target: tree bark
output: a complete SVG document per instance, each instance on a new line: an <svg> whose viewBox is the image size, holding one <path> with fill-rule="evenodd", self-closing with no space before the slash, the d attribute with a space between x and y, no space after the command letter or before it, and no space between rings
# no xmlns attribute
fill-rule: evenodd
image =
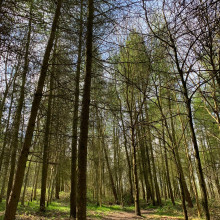
<svg viewBox="0 0 220 220"><path fill-rule="evenodd" d="M186 136L184 132L183 134L184 141L185 147L186 155L189 163L190 175L192 179L193 183L193 187L195 192L196 201L197 207L198 215L199 219L201 215L201 211L199 202L198 191L196 185L195 177L194 176L193 167L190 155L189 156L189 152ZM182 119L180 115L179 116L179 117L181 124L182 130L184 131L184 124ZM179 113L180 113L180 110L178 105L177 104L178 112ZM175 100L177 100L176 96L175 95Z"/></svg>
<svg viewBox="0 0 220 220"><path fill-rule="evenodd" d="M1 203L4 196L6 187L5 188L6 184L7 176L9 165L9 157L8 157L6 165L3 176L2 184L0 198L0 203Z"/></svg>
<svg viewBox="0 0 220 220"><path fill-rule="evenodd" d="M163 129L163 138L164 152L165 158L166 172L167 182L169 194L173 205L175 205L175 202L172 188L170 178L169 168L167 155L167 151L165 143L165 142L164 127Z"/></svg>
<svg viewBox="0 0 220 220"><path fill-rule="evenodd" d="M70 217L75 218L76 218L76 206L77 206L76 202L76 198L77 194L76 195L77 177L76 169L77 157L77 140L78 134L77 130L78 126L78 120L79 100L79 90L80 76L81 62L82 44L83 24L83 0L81 0L80 24L79 36L78 49L78 56L75 83L74 112L73 119L72 138L72 150L71 154L72 158L71 163L71 184L70 203Z"/></svg>
<svg viewBox="0 0 220 220"><path fill-rule="evenodd" d="M87 27L86 54L86 73L84 83L83 95L82 104L81 121L80 130L79 149L78 152L78 185L77 183L78 194L77 198L78 204L78 216L77 216L79 220L85 220L86 218L86 194L87 190L86 187L87 159L87 147L88 135L89 117L90 95L91 86L92 70L92 58L93 52L92 54L93 38L93 30L94 4L93 0L89 0L88 3L88 14Z"/></svg>
<svg viewBox="0 0 220 220"><path fill-rule="evenodd" d="M37 170L35 185L34 186L33 200L36 200L37 196L37 191L38 181L40 170L40 163Z"/></svg>
<svg viewBox="0 0 220 220"><path fill-rule="evenodd" d="M14 79L13 87L13 91L12 92L10 104L8 114L6 129L4 137L3 144L1 151L2 151L0 157L0 172L1 174L2 164L4 159L5 153L5 149L7 145L7 142L9 142L8 138L9 132L9 127L10 123L11 115L12 106L14 98L15 87L15 83L16 79Z"/></svg>
<svg viewBox="0 0 220 220"><path fill-rule="evenodd" d="M148 148L147 143L148 145L146 138L144 138L144 141L146 142L141 142L140 145L140 150L141 152L140 157L142 161L143 171L143 173L145 184L147 196L147 201L148 203L150 198L151 198L153 203L153 205L155 205L154 192L152 180L152 176L151 171L149 165L150 165ZM144 137L145 137L145 130L144 128L142 132ZM142 134L139 134L139 138L141 135ZM149 181L150 178L150 183ZM151 186L150 184L151 181ZM149 179L148 177L149 175Z"/></svg>
<svg viewBox="0 0 220 220"><path fill-rule="evenodd" d="M56 41L55 43L53 55L53 61L51 73L50 78L49 97L48 101L47 112L44 137L43 158L42 170L41 187L40 208L40 211L44 212L45 210L46 191L47 179L48 166L49 158L49 147L50 149L49 142L50 131L51 121L52 101L53 97L52 98L53 93L54 83L54 76L55 68L54 68L56 49Z"/></svg>
<svg viewBox="0 0 220 220"><path fill-rule="evenodd" d="M49 59L53 44L60 14L61 4L62 0L58 0L55 14L48 43L45 52L44 56L37 88L32 105L31 110L30 116L22 149L18 162L18 166L12 191L9 201L6 207L5 215L4 220L14 220L19 199L23 180L24 176L25 169L31 143L35 125L35 122L40 103L42 96L43 87L47 72Z"/></svg>
<svg viewBox="0 0 220 220"><path fill-rule="evenodd" d="M154 158L153 152L152 141L151 137L150 128L149 124L147 124L147 130L148 142L150 150L151 159L152 159L153 175L154 182L156 194L157 201L157 205L161 205L162 204L161 197L158 184L157 179L156 168ZM149 122L148 108L147 110L146 108L146 120Z"/></svg>
<svg viewBox="0 0 220 220"><path fill-rule="evenodd" d="M119 204L118 197L115 185L113 178L113 175L112 174L110 165L107 152L106 147L104 141L104 137L102 133L103 138L102 136L102 143L104 151L104 153L106 161L109 174L110 182L111 182L111 186L115 201L116 204Z"/></svg>
<svg viewBox="0 0 220 220"><path fill-rule="evenodd" d="M56 180L55 193L55 197L56 199L60 199L59 195L60 191L60 171L58 166L57 170L58 168L56 175Z"/></svg>
<svg viewBox="0 0 220 220"><path fill-rule="evenodd" d="M134 201L133 193L133 189L132 172L132 168L130 160L130 158L128 150L128 143L126 135L126 130L125 128L123 114L121 109L122 107L121 100L118 95L118 97L120 104L120 116L122 124L123 134L124 140L124 144L126 156L126 158L128 166L128 172L130 187L131 203L135 202Z"/></svg>
<svg viewBox="0 0 220 220"><path fill-rule="evenodd" d="M28 168L26 174L24 182L24 186L23 193L21 201L21 205L24 206L25 198L26 190L28 179L28 177L30 169L32 157L31 158L29 162Z"/></svg>
<svg viewBox="0 0 220 220"><path fill-rule="evenodd" d="M139 201L139 186L138 181L137 166L136 149L135 138L134 129L134 125L132 125L131 130L131 140L132 148L133 164L133 172L134 182L135 198L135 211L136 215L141 216L140 206ZM131 124L134 124L132 122L132 121L131 119Z"/></svg>
<svg viewBox="0 0 220 220"><path fill-rule="evenodd" d="M7 203L11 192L11 191L13 183L15 170L16 164L16 153L18 146L18 137L22 111L24 100L25 90L26 76L28 71L29 63L29 49L31 37L32 23L32 8L33 6L31 2L30 11L30 17L28 26L28 30L27 41L25 49L24 66L22 76L22 82L20 90L20 98L19 98L14 120L13 125L12 141L11 144L12 145L11 162L10 173L9 178L7 192L7 201L6 199Z"/></svg>
<svg viewBox="0 0 220 220"><path fill-rule="evenodd" d="M179 178L182 182L182 186L184 190L184 196L187 202L188 202L188 206L192 208L193 206L192 200L188 189L186 183L182 167L178 150L177 146L177 142L175 133L175 129L173 119L173 114L171 106L171 98L170 90L168 90L168 97L169 97L168 101L169 113L170 111L171 128L172 142L173 140L174 148L173 153L175 154L176 162L179 168L179 173L180 171L181 178Z"/></svg>
<svg viewBox="0 0 220 220"><path fill-rule="evenodd" d="M192 113L191 105L191 101L188 96L188 92L186 84L183 77L183 73L180 69L179 71L182 83L183 88L183 92L185 99L186 106L188 117L190 130L191 132L191 136L194 148L196 161L198 171L199 175L198 176L201 189L202 197L202 205L206 216L206 220L210 220L210 215L209 211L208 202L207 192L206 185L201 163L199 149L197 140L194 127Z"/></svg>
<svg viewBox="0 0 220 220"><path fill-rule="evenodd" d="M39 167L37 162L35 165L35 170L34 175L32 188L31 197L31 203L33 200L33 196L35 188L36 178L37 180L38 170L39 170L38 167Z"/></svg>

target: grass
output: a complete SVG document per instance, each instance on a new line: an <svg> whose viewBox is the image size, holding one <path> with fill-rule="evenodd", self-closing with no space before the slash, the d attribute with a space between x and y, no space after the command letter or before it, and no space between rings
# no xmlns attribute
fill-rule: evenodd
<svg viewBox="0 0 220 220"><path fill-rule="evenodd" d="M25 204L23 207L19 202L18 208L18 212L17 212L20 217L24 215L27 216L39 216L46 217L52 219L53 219L53 216L59 217L61 219L70 217L69 216L69 214L70 208L67 202L61 200L59 201L54 201L46 208L46 212L44 213L40 212L39 209L40 204L39 201L25 202ZM101 218L104 215L106 215L111 212L120 211L133 211L134 207L133 206L127 207L122 207L119 205L115 205L109 206L105 205L101 206L98 206L94 204L89 204L87 207L88 216L91 217ZM0 203L0 220L3 219L3 213L5 209L5 201L2 202L4 203Z"/></svg>
<svg viewBox="0 0 220 220"><path fill-rule="evenodd" d="M68 199L64 198L53 202L46 208L46 212L43 213L39 211L39 201L26 202L24 207L19 202L18 211L18 219L24 219L28 217L28 216L32 219L68 219L70 209ZM160 219L163 217L169 218L170 217L174 217L178 219L183 219L183 215L181 203L180 201L176 201L176 205L174 207L171 202L167 200L168 201L163 201L163 206L159 206L148 205L148 207L144 201L141 202L141 208L150 212L143 215L153 219ZM129 206L123 207L119 205L106 205L98 206L94 204L89 203L87 207L87 213L88 217L95 219L102 219L102 217L113 213L120 212L134 212L134 206ZM217 218L212 219L218 219L219 215L219 204L215 202L210 202L211 207L210 209L212 216L217 215ZM196 205L194 205L194 208L188 210L189 215L191 220L198 220L197 216ZM5 201L2 202L4 203L0 203L0 220L3 220L3 215L5 208Z"/></svg>
<svg viewBox="0 0 220 220"><path fill-rule="evenodd" d="M134 210L134 206L124 207L123 207L119 205L114 205L108 206L106 205L98 206L91 204L87 206L87 209L91 211L95 211L93 210L101 212L120 211L132 211Z"/></svg>
<svg viewBox="0 0 220 220"><path fill-rule="evenodd" d="M173 216L178 217L183 217L182 212L182 207L180 202L178 201L177 200L174 207L170 201L164 201L163 204L163 206L158 207L154 207L156 208L156 212L155 213L159 215Z"/></svg>
<svg viewBox="0 0 220 220"><path fill-rule="evenodd" d="M119 205L110 205L112 206L108 205L109 206L105 205L99 206L93 204L89 204L87 207L88 218L89 217L102 218L104 216L108 215L110 213L119 211L118 212L122 211L120 212L125 212L134 211L134 206L123 207Z"/></svg>

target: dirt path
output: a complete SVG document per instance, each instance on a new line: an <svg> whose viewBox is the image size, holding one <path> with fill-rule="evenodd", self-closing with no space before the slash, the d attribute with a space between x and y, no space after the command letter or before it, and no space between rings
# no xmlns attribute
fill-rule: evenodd
<svg viewBox="0 0 220 220"><path fill-rule="evenodd" d="M116 220L125 219L131 220L129 219L143 219L145 218L141 216L141 217L135 215L135 213L131 212L115 212L111 213L102 219L106 220L109 219L109 220L111 219L114 220L112 219ZM148 214L152 214L154 212L150 211L142 211L142 215Z"/></svg>
<svg viewBox="0 0 220 220"><path fill-rule="evenodd" d="M101 220L99 219L106 220L133 220L137 219L138 220L142 219L159 220L183 220L183 218L179 218L170 216L163 216L156 214L155 210L151 209L147 209L149 210L141 210L141 212L142 216L136 216L134 212L132 211L116 211L106 212L108 213L93 211L89 211L89 217L86 218L89 220ZM57 214L59 213L53 213L53 215L45 217L46 216L41 216L36 213L35 215L31 214L27 215L25 212L24 214L18 215L16 216L16 220L47 220L51 219L56 220L70 220L70 218L64 217L63 213ZM1 213L0 211L0 220L4 212Z"/></svg>
<svg viewBox="0 0 220 220"><path fill-rule="evenodd" d="M171 217L169 216L164 216L156 215L154 212L154 210L142 210L141 212L142 216L136 216L134 212L121 212L115 211L117 212L112 212L108 214L107 215L100 218L99 216L99 219L108 220L126 220L143 219L160 220L181 220L182 218ZM94 219L98 219L96 218L87 218L91 220Z"/></svg>

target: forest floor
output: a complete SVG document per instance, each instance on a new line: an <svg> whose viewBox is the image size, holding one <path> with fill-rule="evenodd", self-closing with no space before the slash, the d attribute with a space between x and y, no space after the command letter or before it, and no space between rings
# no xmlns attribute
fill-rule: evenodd
<svg viewBox="0 0 220 220"><path fill-rule="evenodd" d="M123 207L119 205L103 205L102 207L90 204L87 208L87 216L89 220L95 219L112 220L129 220L140 219L163 220L177 220L184 219L180 202L176 202L176 206L174 208L170 201L164 201L162 207L147 206L142 203L142 208L141 212L142 216L137 217L134 212L134 206ZM26 202L24 206L19 205L17 214L16 219L21 220L45 220L49 219L58 220L65 220L69 219L69 206L67 200L61 200L57 201L53 201L47 208L46 212L44 213L39 212L39 201ZM212 217L212 220L220 220L220 206L219 202L214 202L214 201L210 203L210 209ZM196 218L196 204L193 209L188 209L190 220L198 220L204 218ZM0 220L3 220L3 216L5 208L5 204L1 202L0 207Z"/></svg>

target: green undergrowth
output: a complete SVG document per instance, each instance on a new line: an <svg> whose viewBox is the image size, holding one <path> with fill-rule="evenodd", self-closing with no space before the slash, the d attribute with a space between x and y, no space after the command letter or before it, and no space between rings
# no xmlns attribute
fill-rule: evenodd
<svg viewBox="0 0 220 220"><path fill-rule="evenodd" d="M106 205L98 206L93 204L89 204L87 207L87 216L90 217L100 218L100 219L104 216L108 215L109 213L116 212L129 212L134 211L134 206L131 206L123 207L120 205Z"/></svg>
<svg viewBox="0 0 220 220"><path fill-rule="evenodd" d="M155 214L161 216L170 216L179 218L183 218L183 214L182 209L181 202L177 201L175 202L175 206L173 206L172 202L167 200L168 201L163 201L163 202L162 206L156 206L150 205L146 208L151 209L153 209Z"/></svg>
<svg viewBox="0 0 220 220"><path fill-rule="evenodd" d="M21 215L30 216L39 216L45 217L49 219L53 219L54 216L61 219L64 218L68 218L69 216L70 209L69 204L62 200L56 200L58 201L54 201L46 207L46 211L44 212L40 212L39 209L40 204L39 201L25 202L25 205L23 206L19 203L17 211L18 216L23 216ZM87 210L88 216L98 218L108 214L108 213L118 211L125 211L129 212L134 210L134 206L127 207L123 207L119 205L106 205L98 206L94 204L88 204L87 206ZM3 201L0 205L0 220L3 219L3 215L5 208L5 201Z"/></svg>
<svg viewBox="0 0 220 220"><path fill-rule="evenodd" d="M17 214L18 214L19 219L23 219L22 216L28 217L29 216L34 219L41 219L41 217L48 219L68 219L70 209L69 205L69 201L65 199L62 199L54 201L46 207L46 212L40 212L39 209L40 204L39 201L25 202L25 205L23 207L19 202L18 210ZM176 201L174 207L170 201L166 200L168 201L163 201L163 205L159 206L147 205L145 201L141 201L141 209L149 211L142 216L146 217L151 215L158 219L166 217L169 219L169 217L174 217L177 219L183 219L183 215L181 201ZM111 213L120 212L134 212L134 206L130 206L112 205L106 205L98 206L92 202L87 205L87 216L94 219L102 219L102 217L107 215ZM188 214L190 219L197 220L197 213L196 204L194 204L194 208L188 208ZM219 217L220 213L218 213L219 208L219 204L210 202L211 207L210 208L211 214ZM0 220L3 220L3 216L5 208L5 200L0 205Z"/></svg>

